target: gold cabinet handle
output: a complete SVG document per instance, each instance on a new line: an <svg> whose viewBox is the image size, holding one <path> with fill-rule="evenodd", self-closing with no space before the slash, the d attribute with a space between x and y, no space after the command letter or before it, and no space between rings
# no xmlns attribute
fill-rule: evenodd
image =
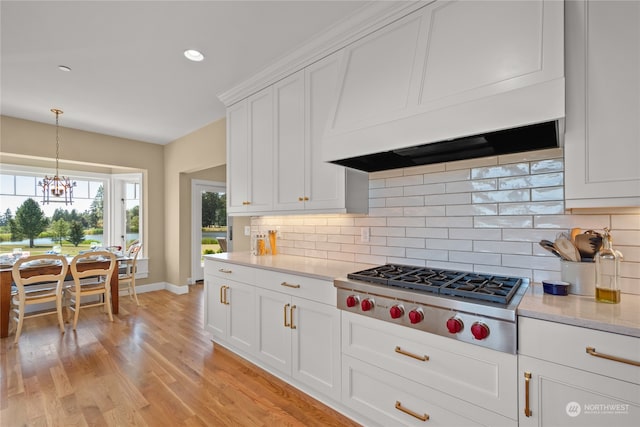
<svg viewBox="0 0 640 427"><path fill-rule="evenodd" d="M303 201L303 197L298 197L298 201L302 202Z"/></svg>
<svg viewBox="0 0 640 427"><path fill-rule="evenodd" d="M298 284L291 284L286 282L282 282L281 285L282 286L292 288L297 288L295 289L302 287Z"/></svg>
<svg viewBox="0 0 640 427"><path fill-rule="evenodd" d="M399 345L395 347L395 352L421 361L429 361L429 356L425 355L418 355L407 351L402 349Z"/></svg>
<svg viewBox="0 0 640 427"><path fill-rule="evenodd" d="M606 359L622 363L629 364L635 366L640 366L640 362L620 357L597 352L595 348L591 347L586 347L586 353L592 356Z"/></svg>
<svg viewBox="0 0 640 427"><path fill-rule="evenodd" d="M284 305L283 309L284 327L290 327L290 324L287 319L287 308L291 307L290 306L288 303Z"/></svg>
<svg viewBox="0 0 640 427"><path fill-rule="evenodd" d="M530 381L532 376L530 372L524 372L525 382L525 403L524 414L527 418L532 416L532 412L530 408Z"/></svg>
<svg viewBox="0 0 640 427"><path fill-rule="evenodd" d="M309 197L307 197L305 196L303 200L305 201L309 201Z"/></svg>
<svg viewBox="0 0 640 427"><path fill-rule="evenodd" d="M222 273L229 274L233 273L232 272L232 270L228 269L220 268L218 271Z"/></svg>
<svg viewBox="0 0 640 427"><path fill-rule="evenodd" d="M293 329L297 329L293 322L294 310L297 308L296 305L292 305L290 311L290 324L291 324L290 328Z"/></svg>
<svg viewBox="0 0 640 427"><path fill-rule="evenodd" d="M425 413L421 415L407 408L403 407L400 401L396 401L395 406L395 408L403 412L424 422L425 422L430 419L429 418L429 414Z"/></svg>
<svg viewBox="0 0 640 427"><path fill-rule="evenodd" d="M220 289L220 296L219 294L220 303L224 304L224 296L223 298L225 287L227 286L221 286Z"/></svg>

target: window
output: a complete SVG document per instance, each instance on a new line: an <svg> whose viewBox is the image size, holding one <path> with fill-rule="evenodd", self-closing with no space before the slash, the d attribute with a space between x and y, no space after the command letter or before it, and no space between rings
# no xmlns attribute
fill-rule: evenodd
<svg viewBox="0 0 640 427"><path fill-rule="evenodd" d="M45 175L51 175L51 170L3 164L0 173L0 204L2 208L0 215L0 232L2 236L0 243L6 247L13 243L24 245L29 242L8 242L10 232L7 218L14 218L18 208L29 198L36 201L51 224L55 221L62 219L68 222L77 221L81 223L84 234L84 246L94 242L101 246L119 245L127 248L131 241L138 239L142 240L142 174L101 174L73 171L60 171L60 175L67 176L75 182L72 206L54 202L42 205L42 192L37 182ZM54 239L51 235L51 228L36 239L37 247L31 250L32 254L45 252L51 249ZM0 246L0 252L6 251Z"/></svg>

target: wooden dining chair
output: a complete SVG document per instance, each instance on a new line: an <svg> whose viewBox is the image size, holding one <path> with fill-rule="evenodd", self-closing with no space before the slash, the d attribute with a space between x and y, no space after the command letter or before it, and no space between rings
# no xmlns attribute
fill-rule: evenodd
<svg viewBox="0 0 640 427"><path fill-rule="evenodd" d="M65 295L67 309L74 312L73 330L76 330L79 314L81 309L98 306L102 306L106 309L110 321L113 321L110 284L111 279L117 264L116 258L113 253L106 251L93 251L75 256L71 262L69 269L73 278L73 284L65 289ZM81 304L81 299L88 296L98 296L98 301ZM82 267L86 263L94 263L93 265ZM97 264L96 261L104 261Z"/></svg>
<svg viewBox="0 0 640 427"><path fill-rule="evenodd" d="M67 274L68 264L65 256L51 254L37 255L19 259L13 266L12 272L13 280L17 288L12 297L12 318L17 326L14 343L18 343L23 327L24 319L53 314L57 314L60 331L64 334L63 303L64 282ZM25 307L36 304L48 303L55 302L55 310L36 311L27 315Z"/></svg>
<svg viewBox="0 0 640 427"><path fill-rule="evenodd" d="M126 284L130 299L135 298L136 304L140 306L138 299L136 289L136 280L135 276L137 268L137 259L141 249L142 245L138 243L129 248L128 255L129 259L121 262L119 278L119 285Z"/></svg>

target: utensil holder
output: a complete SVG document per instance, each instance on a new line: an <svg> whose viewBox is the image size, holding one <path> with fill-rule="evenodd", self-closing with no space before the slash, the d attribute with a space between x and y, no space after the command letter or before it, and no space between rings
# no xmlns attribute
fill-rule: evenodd
<svg viewBox="0 0 640 427"><path fill-rule="evenodd" d="M595 263L591 262L581 262L561 261L561 280L570 283L569 293L572 294L587 296L595 296Z"/></svg>

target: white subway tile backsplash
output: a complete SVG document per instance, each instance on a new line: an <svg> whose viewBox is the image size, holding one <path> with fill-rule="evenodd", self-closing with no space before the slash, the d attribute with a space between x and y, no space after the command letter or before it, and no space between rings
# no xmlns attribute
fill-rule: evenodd
<svg viewBox="0 0 640 427"><path fill-rule="evenodd" d="M445 212L446 216L468 216L491 215L498 215L498 203L492 204L482 204L462 205L458 205L446 206Z"/></svg>
<svg viewBox="0 0 640 427"><path fill-rule="evenodd" d="M473 203L484 203L507 202L530 201L530 190L504 190L502 191L474 192L472 198Z"/></svg>
<svg viewBox="0 0 640 427"><path fill-rule="evenodd" d="M444 172L428 174L424 174L424 184L434 184L452 182L457 181L461 181L470 179L471 170L467 169Z"/></svg>
<svg viewBox="0 0 640 427"><path fill-rule="evenodd" d="M417 206L425 206L425 196L412 196L410 197L390 197L386 199L386 207L395 207L402 206L400 207Z"/></svg>
<svg viewBox="0 0 640 427"><path fill-rule="evenodd" d="M612 210L604 213L583 211L567 212L564 206L564 165L562 148L531 152L379 172L369 174L369 215L308 215L251 217L252 232L279 227L280 253L372 264L396 263L473 271L480 273L527 277L537 281L560 278L560 260L539 246L540 239L555 240L558 235L574 227L601 231L605 227L611 228L615 248L624 254L621 285L623 292L640 293L640 214ZM370 237L368 242L361 242L362 227L369 227Z"/></svg>
<svg viewBox="0 0 640 427"><path fill-rule="evenodd" d="M480 216L474 218L474 227L479 228L515 228L519 229L524 228L531 228L533 225L533 220L531 216Z"/></svg>
<svg viewBox="0 0 640 427"><path fill-rule="evenodd" d="M481 180L474 180L464 181L450 182L445 184L445 188L447 193L451 194L452 193L470 192L477 191L492 191L498 189L496 179L485 179Z"/></svg>
<svg viewBox="0 0 640 427"><path fill-rule="evenodd" d="M529 163L516 163L507 165L499 166L475 168L471 170L471 179L495 178L513 176L528 175L529 173Z"/></svg>
<svg viewBox="0 0 640 427"><path fill-rule="evenodd" d="M564 201L548 201L546 202L513 203L501 203L499 206L499 215L507 216L510 215L529 215L533 214L537 215L542 214L546 214L550 215L555 214L560 214L564 212Z"/></svg>

